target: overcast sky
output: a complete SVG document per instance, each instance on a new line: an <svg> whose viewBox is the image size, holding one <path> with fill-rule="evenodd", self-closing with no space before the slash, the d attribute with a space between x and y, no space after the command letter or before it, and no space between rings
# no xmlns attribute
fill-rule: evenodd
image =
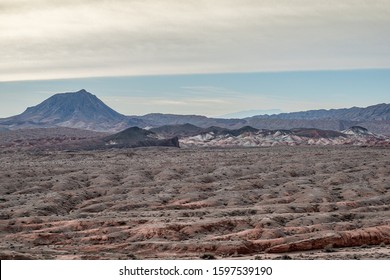
<svg viewBox="0 0 390 280"><path fill-rule="evenodd" d="M66 0L0 0L0 91L6 81L43 80L72 78L163 75L254 72L275 72L325 70L390 69L390 0L193 0ZM280 109L272 104L254 108L247 105L235 107L226 105L224 112L253 109ZM162 105L169 103L169 98L161 92ZM2 92L2 99L16 91L8 87L9 92ZM201 87L213 87L212 81L204 81ZM245 91L235 90L236 94L246 98ZM260 86L256 98L264 100ZM127 98L132 97L131 85L127 91ZM62 88L51 88L52 93L60 92ZM154 101L147 95L142 102ZM216 99L210 91L207 99ZM10 108L0 107L3 112ZM171 107L160 107L165 111ZM67 88L71 87L70 79ZM26 94L29 89L26 83ZM4 99L4 103L12 101ZM143 112L150 110L145 107Z"/></svg>

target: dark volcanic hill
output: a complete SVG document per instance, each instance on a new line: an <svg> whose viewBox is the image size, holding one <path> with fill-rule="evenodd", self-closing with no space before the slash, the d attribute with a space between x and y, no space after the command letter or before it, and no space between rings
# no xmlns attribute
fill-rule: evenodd
<svg viewBox="0 0 390 280"><path fill-rule="evenodd" d="M129 143L134 143L140 141L142 141L149 138L151 139L155 139L155 133L152 132L138 127L132 127L125 130L110 136L106 137L105 140L107 142L114 142L122 144Z"/></svg>
<svg viewBox="0 0 390 280"><path fill-rule="evenodd" d="M179 147L178 137L174 137L169 139L165 139L159 138L157 134L151 131L139 128L140 127L132 127L127 129L116 134L105 137L103 140L106 147L116 147L120 148L125 147L141 147L158 146L162 146Z"/></svg>
<svg viewBox="0 0 390 280"><path fill-rule="evenodd" d="M0 120L0 124L12 129L19 128L57 127L67 127L100 131L118 131L132 125L142 124L142 121L135 118L130 118L115 111L106 105L94 95L83 89L77 92L73 92L56 94L37 105L26 109L22 114L5 119Z"/></svg>

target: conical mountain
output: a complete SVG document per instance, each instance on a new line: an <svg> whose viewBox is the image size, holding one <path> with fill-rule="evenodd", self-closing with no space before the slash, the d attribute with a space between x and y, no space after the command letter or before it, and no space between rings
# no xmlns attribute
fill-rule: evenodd
<svg viewBox="0 0 390 280"><path fill-rule="evenodd" d="M59 121L61 122L74 120L78 119L100 121L98 120L113 121L124 120L126 117L115 111L106 105L94 95L83 89L81 91L56 94L37 105L36 106L27 108L18 118L23 119L27 118L31 121L40 122L46 122Z"/></svg>
<svg viewBox="0 0 390 280"><path fill-rule="evenodd" d="M41 103L35 106L27 108L22 114L2 120L0 124L7 125L11 128L50 127L58 127L56 126L77 128L100 131L119 131L133 125L140 125L142 121L134 118L130 118L117 112L102 102L99 98L83 89L79 91L55 94Z"/></svg>

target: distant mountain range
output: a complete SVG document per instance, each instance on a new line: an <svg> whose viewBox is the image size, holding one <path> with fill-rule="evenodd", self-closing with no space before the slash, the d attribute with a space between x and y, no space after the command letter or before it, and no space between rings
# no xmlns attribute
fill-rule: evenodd
<svg viewBox="0 0 390 280"><path fill-rule="evenodd" d="M259 115L270 115L282 113L283 112L279 109L271 109L269 110L248 110L232 113L222 115L217 117L218 118L245 118L254 116Z"/></svg>
<svg viewBox="0 0 390 280"><path fill-rule="evenodd" d="M382 104L375 105L364 108L354 107L348 109L312 110L299 112L287 113L282 113L274 115L264 116L265 115L258 116L254 116L254 118L281 119L285 119L292 120L290 119L303 120L309 120L330 119L334 120L363 121L390 121L390 104L386 104L382 103Z"/></svg>
<svg viewBox="0 0 390 280"><path fill-rule="evenodd" d="M241 119L210 118L198 115L152 114L141 116L125 116L115 111L106 105L94 95L83 89L77 92L63 93L54 95L36 106L27 108L22 114L0 120L0 131L31 128L68 127L104 132L118 132L127 128L135 126L142 128L156 128L161 126L184 125L181 129L192 129L187 125L191 125L201 128L215 127L235 130L247 126L257 129L280 130L289 130L295 128L313 128L324 130L342 131L354 126L362 126L375 133L390 135L390 104L380 104L362 108L355 107L347 109L317 110L269 115L262 115Z"/></svg>

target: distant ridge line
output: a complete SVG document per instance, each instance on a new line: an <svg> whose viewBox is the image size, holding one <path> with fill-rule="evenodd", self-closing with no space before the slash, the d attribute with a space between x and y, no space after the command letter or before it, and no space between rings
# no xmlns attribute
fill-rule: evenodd
<svg viewBox="0 0 390 280"><path fill-rule="evenodd" d="M117 112L102 102L99 98L84 89L75 92L57 93L35 106L29 107L21 114L6 118L0 119L0 131L28 128L66 127L105 132L118 132L135 125L141 128L154 128L169 125L179 125L190 124L204 129L212 126L229 129L239 129L246 126L250 126L257 129L290 129L298 127L311 127L324 130L342 131L352 126L362 126L375 133L390 135L390 104L383 103L362 108L356 107L342 109L316 110L268 115L260 115L247 118L237 119L210 118L199 115L184 115L153 113L141 116L126 116Z"/></svg>

